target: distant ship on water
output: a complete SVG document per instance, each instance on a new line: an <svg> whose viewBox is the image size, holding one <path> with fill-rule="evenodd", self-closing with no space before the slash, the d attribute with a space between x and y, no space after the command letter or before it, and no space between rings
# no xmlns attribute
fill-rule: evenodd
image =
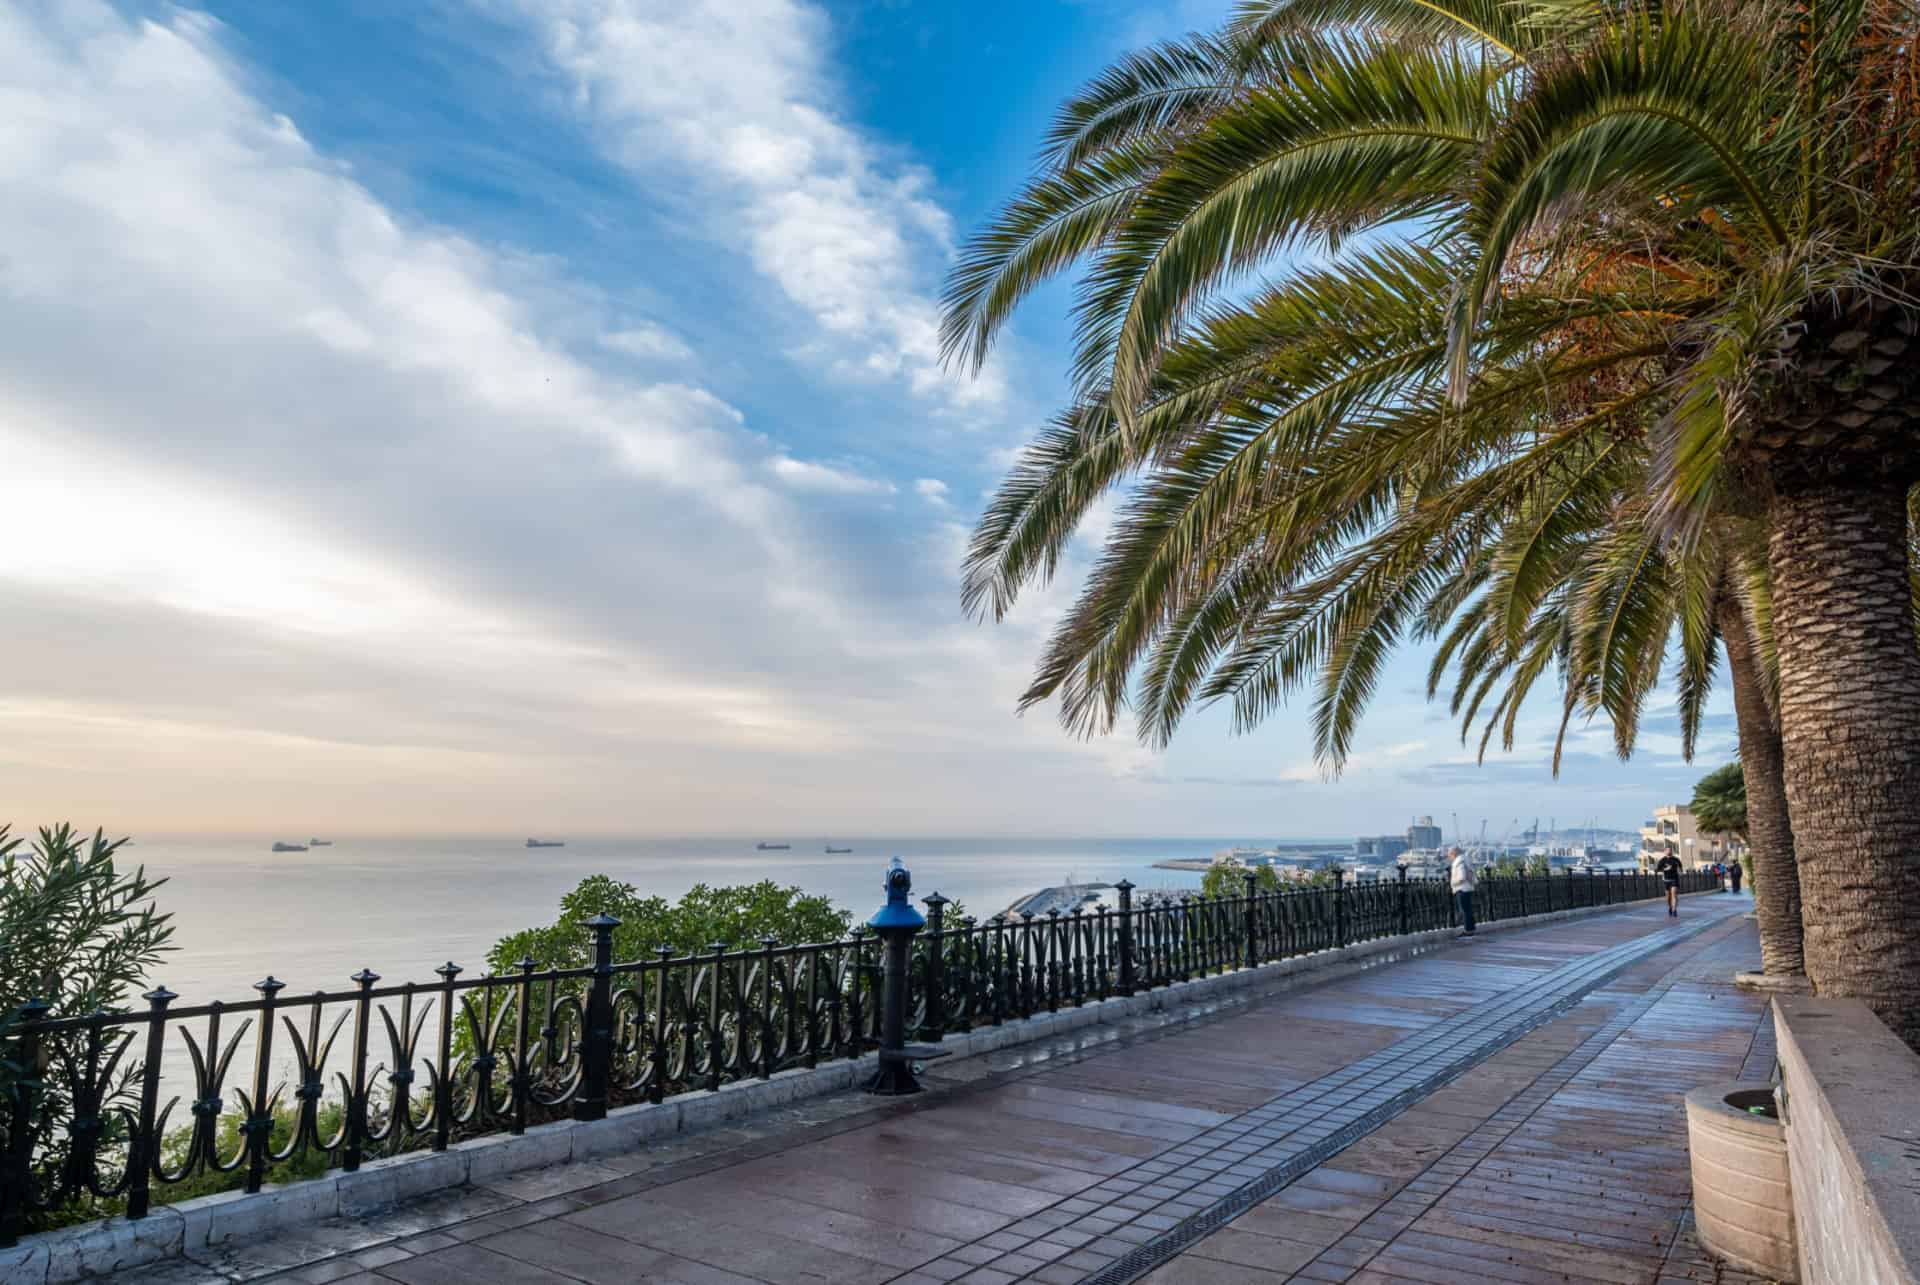
<svg viewBox="0 0 1920 1285"><path fill-rule="evenodd" d="M756 850L763 851L786 851L791 849L791 845L784 843L775 844L762 841L756 844Z"/></svg>
<svg viewBox="0 0 1920 1285"><path fill-rule="evenodd" d="M292 844L275 841L272 846L271 851L276 853L306 852L309 846L301 844Z"/></svg>
<svg viewBox="0 0 1920 1285"><path fill-rule="evenodd" d="M560 848L565 846L564 841L550 841L528 838L525 842L525 847L529 849L548 848Z"/></svg>
<svg viewBox="0 0 1920 1285"><path fill-rule="evenodd" d="M308 846L313 847L322 847L333 846L333 841L317 838L310 838L308 841Z"/></svg>
<svg viewBox="0 0 1920 1285"><path fill-rule="evenodd" d="M853 849L849 847L835 847L828 843L825 848L825 854L848 854L853 852Z"/></svg>

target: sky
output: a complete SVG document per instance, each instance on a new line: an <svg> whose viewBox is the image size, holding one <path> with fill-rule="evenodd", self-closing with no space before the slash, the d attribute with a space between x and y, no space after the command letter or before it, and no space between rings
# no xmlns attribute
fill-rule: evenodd
<svg viewBox="0 0 1920 1285"><path fill-rule="evenodd" d="M1060 575L999 625L973 623L959 608L959 566L969 529L1011 456L1064 397L1070 290L1037 295L977 378L940 363L937 296L956 247L1022 179L1055 103L1122 50L1218 21L1226 0L834 0L345 0L325 5L24 0L0 14L0 818L20 829L63 819L124 833L868 834L1329 836L1397 831L1422 812L1501 832L1538 816L1630 827L1732 753L1731 715L1718 702L1696 767L1683 763L1668 691L1624 765L1605 726L1578 727L1559 781L1546 765L1557 714L1551 692L1483 765L1424 691L1425 657L1410 650L1389 669L1345 775L1329 782L1312 759L1305 698L1251 734L1234 735L1224 709L1203 711L1160 753L1130 735L1075 740L1044 710L1014 711L1041 642L1097 550L1111 504L1089 516Z"/></svg>

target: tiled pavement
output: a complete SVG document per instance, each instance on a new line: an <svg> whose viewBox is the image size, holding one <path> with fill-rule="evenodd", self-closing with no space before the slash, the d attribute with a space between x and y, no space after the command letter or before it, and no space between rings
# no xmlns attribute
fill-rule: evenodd
<svg viewBox="0 0 1920 1285"><path fill-rule="evenodd" d="M377 1284L498 1281L877 1282L1147 1281L1580 1282L1737 1281L1697 1253L1687 1229L1683 1093L1697 1083L1770 1067L1760 1003L1717 984L1753 961L1752 929L1730 897L1691 897L1677 925L1656 906L1520 930L1267 998L1214 1019L1141 1032L1107 1047L1045 1058L1014 1054L954 1066L940 1091L903 1102L827 1104L815 1122L693 1155L684 1145L518 1177L513 1208L474 1206L475 1217L310 1264L276 1279ZM227 1260L209 1280L251 1275Z"/></svg>
<svg viewBox="0 0 1920 1285"><path fill-rule="evenodd" d="M1147 1277L1146 1282L1350 1282L1367 1285L1419 1282L1716 1282L1735 1285L1754 1279L1712 1261L1693 1241L1682 1097L1691 1086L1717 1079L1767 1079L1773 1062L1772 1029L1760 1000L1727 987L1728 976L1757 962L1757 946L1749 924L1716 933L1682 959L1656 955L1589 995L1575 1011L1529 1035Z"/></svg>

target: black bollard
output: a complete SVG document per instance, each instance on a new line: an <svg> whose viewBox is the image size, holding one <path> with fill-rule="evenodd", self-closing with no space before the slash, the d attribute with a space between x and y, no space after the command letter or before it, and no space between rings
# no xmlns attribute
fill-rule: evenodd
<svg viewBox="0 0 1920 1285"><path fill-rule="evenodd" d="M893 858L884 881L888 902L869 920L884 949L881 1006L881 1043L878 1069L865 1091L880 1095L904 1095L923 1091L917 1073L920 1064L949 1053L934 1046L908 1045L905 1038L911 940L927 921L910 903L911 877L899 858Z"/></svg>

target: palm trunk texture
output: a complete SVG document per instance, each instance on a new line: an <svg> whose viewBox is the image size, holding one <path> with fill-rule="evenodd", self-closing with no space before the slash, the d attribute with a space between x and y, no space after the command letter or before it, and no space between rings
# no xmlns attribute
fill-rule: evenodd
<svg viewBox="0 0 1920 1285"><path fill-rule="evenodd" d="M1753 868L1753 889L1764 971L1768 975L1796 975L1804 972L1801 890L1787 800L1780 733L1760 680L1744 612L1737 601L1728 598L1719 607L1721 634L1728 656L1746 796L1746 837Z"/></svg>
<svg viewBox="0 0 1920 1285"><path fill-rule="evenodd" d="M1769 542L1787 799L1800 876L1806 971L1818 995L1859 997L1910 1045L1920 1049L1920 654L1912 621L1906 557L1906 486L1904 478L1857 466L1841 475L1812 468L1777 471L1769 509Z"/></svg>

